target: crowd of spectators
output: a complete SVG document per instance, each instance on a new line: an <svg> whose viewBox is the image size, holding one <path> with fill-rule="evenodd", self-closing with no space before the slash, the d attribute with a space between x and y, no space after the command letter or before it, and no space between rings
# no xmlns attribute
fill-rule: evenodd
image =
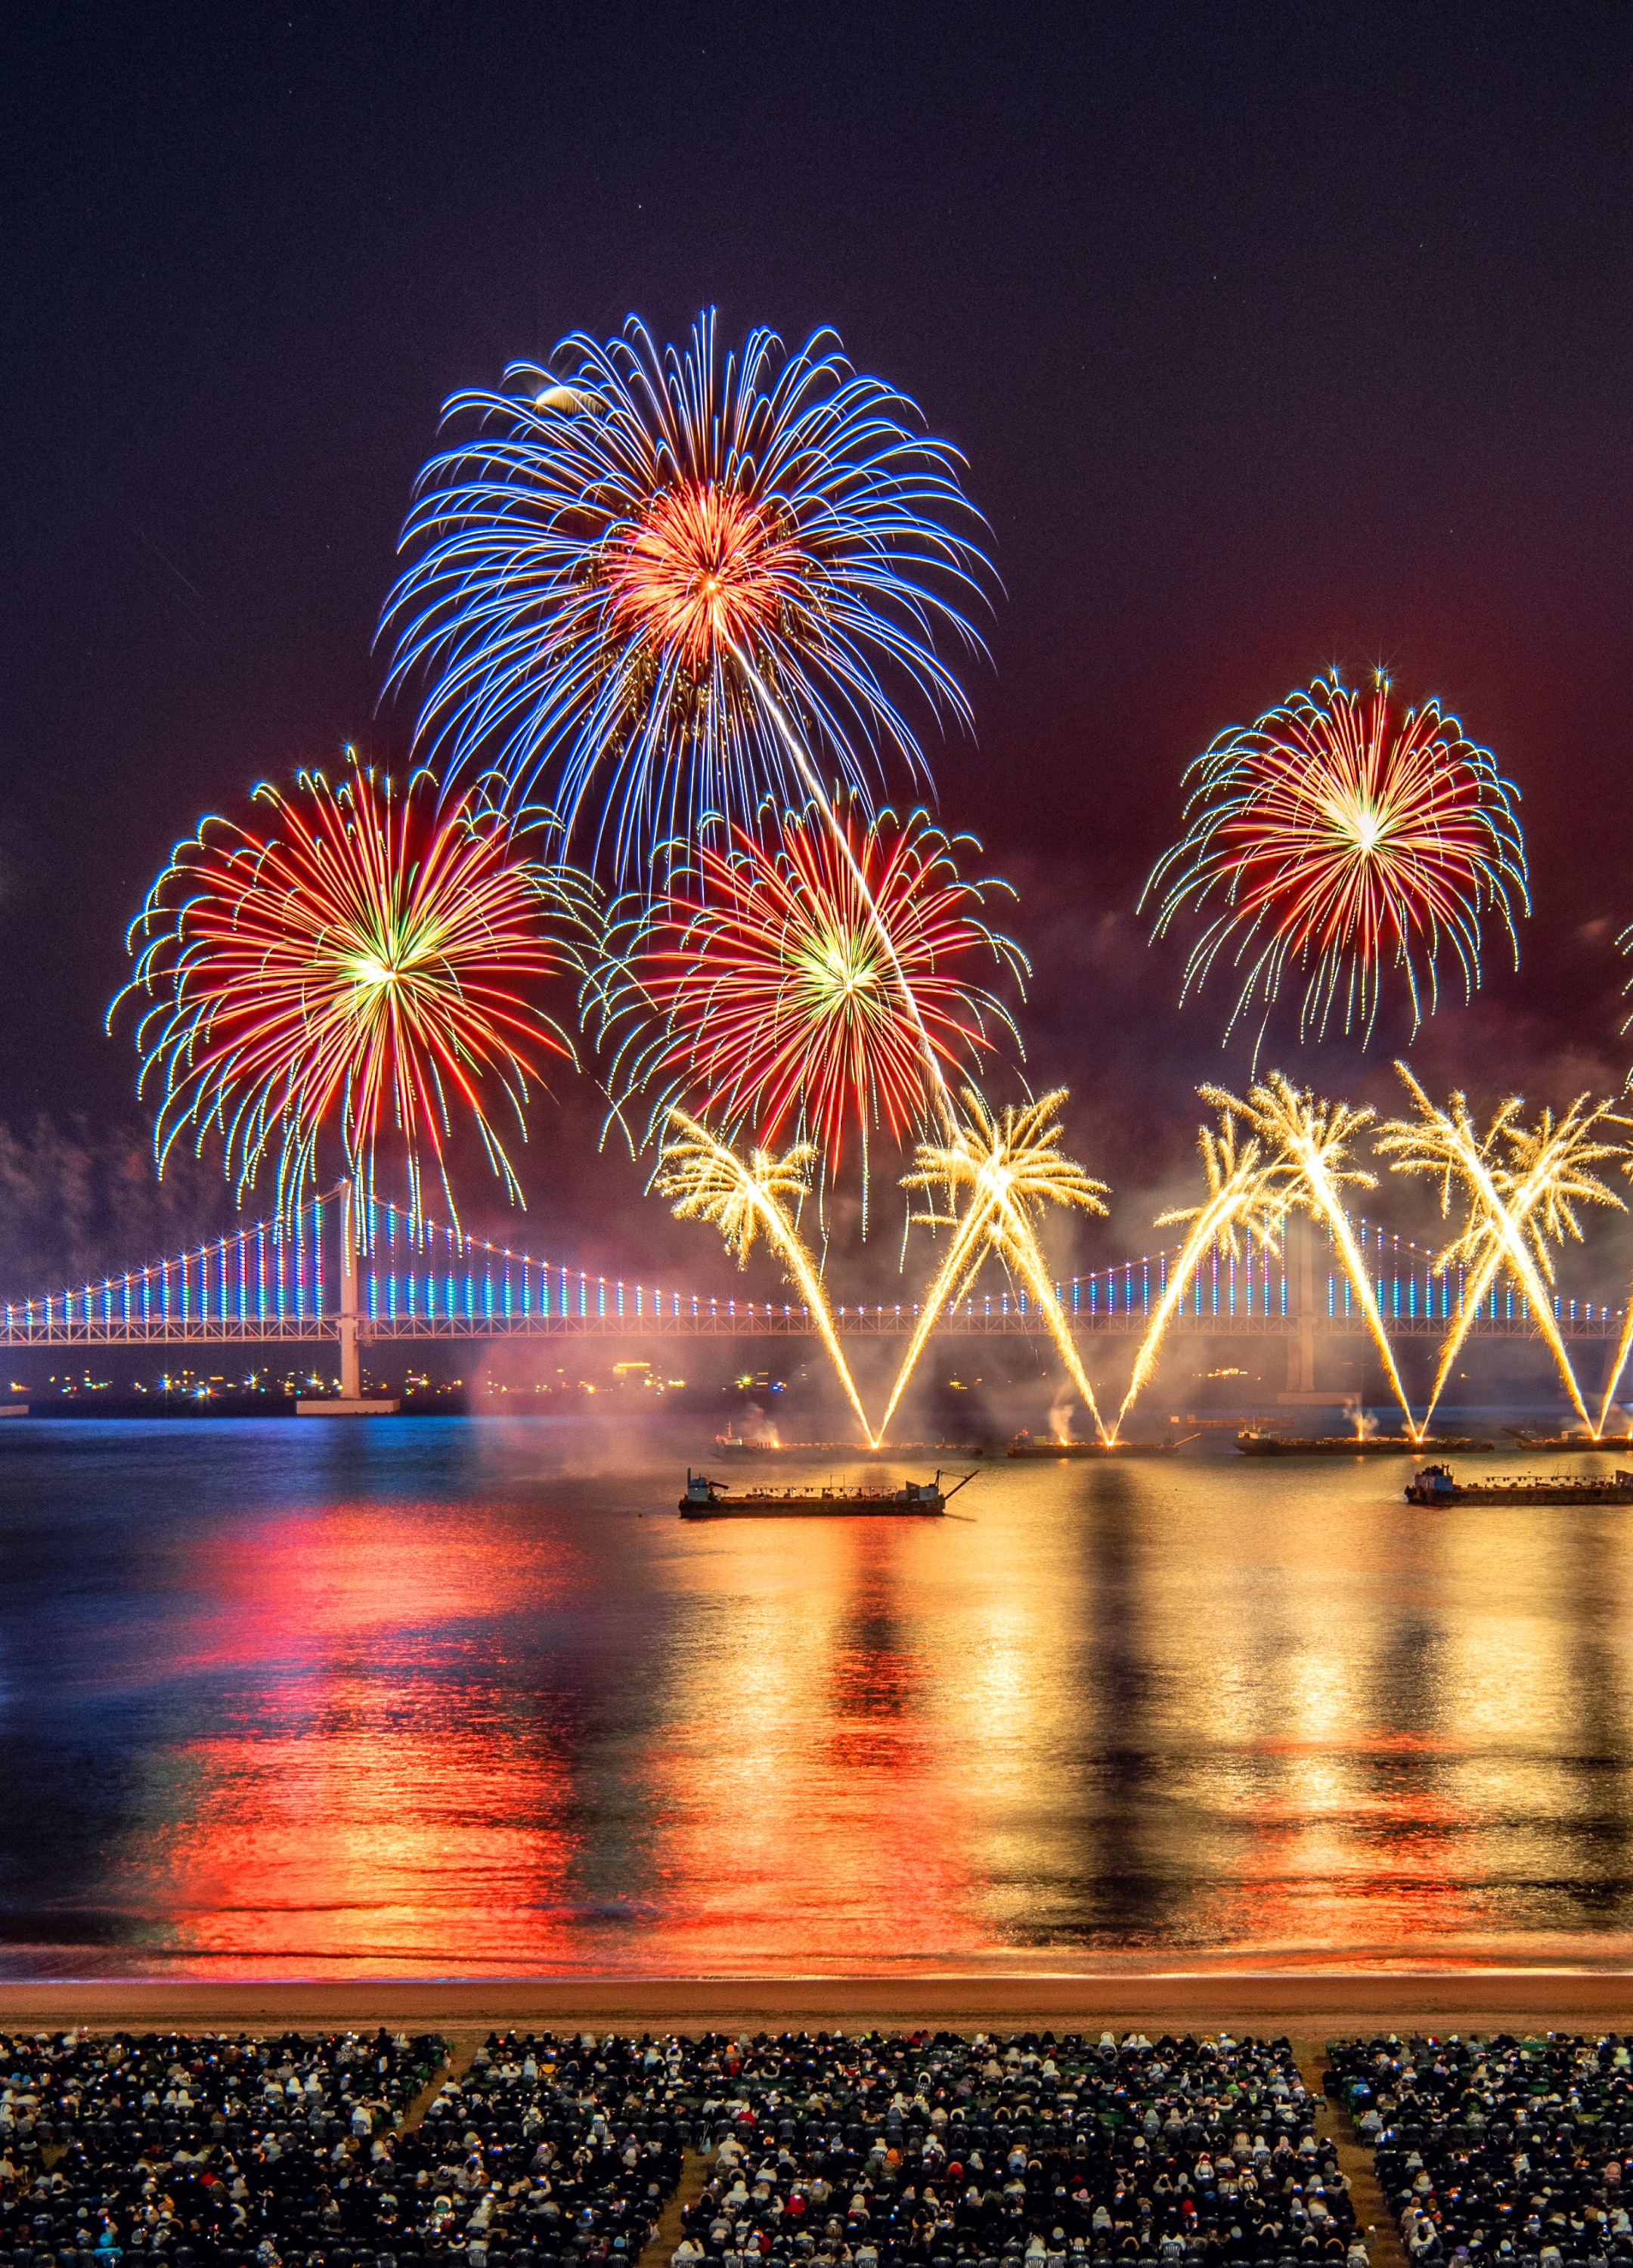
<svg viewBox="0 0 1633 2268"><path fill-rule="evenodd" d="M410 2217L393 2154L406 2107L444 2065L442 2039L379 2035L282 2037L70 2033L0 2038L0 2259L21 2268L111 2268L114 2263L166 2259L181 2268L268 2268L276 2262L319 2257L336 2268L374 2263Z"/></svg>
<svg viewBox="0 0 1633 2268"><path fill-rule="evenodd" d="M1242 2264L1366 2261L1334 2146L1314 2139L1314 2111L1286 2040L1030 2034L967 2038L941 2032L849 2038L824 2034L686 2043L698 2096L698 2129L714 2148L706 2190L688 2209L676 2268L810 2263L816 2268L1067 2268L1087 2263Z"/></svg>
<svg viewBox="0 0 1633 2268"><path fill-rule="evenodd" d="M1367 2268L1348 2187L1285 2039L1093 2035L796 2034L682 2037L492 2033L466 2070L450 2071L441 2038L380 2034L318 2038L73 2034L0 2040L0 2268L628 2268L651 2242L694 2152L674 2268ZM422 2117L403 2115L437 2083Z"/></svg>
<svg viewBox="0 0 1633 2268"><path fill-rule="evenodd" d="M547 2264L632 2260L650 2240L681 2172L684 2053L679 2043L492 2035L463 2075L442 2077L448 2058L442 2037L376 2035L278 2038L69 2034L0 2039L0 2268L128 2268L144 2261L181 2268L416 2268L446 2258L452 2268L548 2268ZM421 2120L403 2119L433 2080L442 2080Z"/></svg>
<svg viewBox="0 0 1633 2268"><path fill-rule="evenodd" d="M1633 2228L1622 2179L1633 2146L1633 2057L1622 2037L1552 2035L1403 2039L1394 2035L1328 2045L1329 2088L1348 2102L1363 2139L1373 2146L1378 2178L1415 2263L1537 2264L1540 2268L1633 2261Z"/></svg>
<svg viewBox="0 0 1633 2268"><path fill-rule="evenodd" d="M460 2250L470 2268L531 2268L540 2261L629 2263L650 2242L680 2179L694 2104L688 2093L687 2042L510 2033L490 2035L463 2078L447 2080L404 2149L430 2188L436 2235L445 2249Z"/></svg>
<svg viewBox="0 0 1633 2268"><path fill-rule="evenodd" d="M495 2033L457 2075L440 2036L380 2032L320 2037L74 2033L0 2038L0 2268L629 2268L657 2235L689 2148L697 2157L672 2268L1367 2268L1349 2186L1284 2038L843 2033L672 2037ZM1633 2043L1553 2034L1340 2042L1329 2045L1328 2089L1347 2103L1416 2268L1632 2268ZM438 2081L423 2119L403 2121Z"/></svg>

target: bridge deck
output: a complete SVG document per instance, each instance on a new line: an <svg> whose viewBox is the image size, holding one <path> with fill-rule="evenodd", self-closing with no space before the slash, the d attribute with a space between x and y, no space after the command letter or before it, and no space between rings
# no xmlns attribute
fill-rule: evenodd
<svg viewBox="0 0 1633 2268"><path fill-rule="evenodd" d="M800 1306L701 1294L600 1275L486 1242L342 1188L309 1201L290 1223L255 1222L210 1244L122 1276L0 1307L0 1343L9 1347L277 1346L338 1342L353 1369L358 1345L516 1339L636 1341L810 1337L815 1326ZM1242 1255L1218 1252L1188 1273L1171 1332L1203 1340L1262 1337L1295 1342L1293 1367L1306 1373L1315 1342L1365 1337L1365 1325L1343 1270L1313 1231L1295 1220L1284 1251L1247 1237ZM1391 1339L1438 1337L1460 1307L1465 1276L1407 1241L1365 1221L1352 1224ZM1167 1286L1171 1254L1159 1250L1055 1286L1056 1295L1078 1339L1143 1337ZM967 1296L935 1322L938 1337L1041 1336L1047 1328L1034 1300L1011 1286ZM917 1325L917 1304L841 1305L835 1319L842 1336L904 1337ZM1469 1334L1480 1339L1536 1337L1537 1328L1516 1287L1490 1292ZM1622 1317L1601 1305L1561 1300L1558 1328L1571 1341L1615 1340Z"/></svg>
<svg viewBox="0 0 1633 2268"><path fill-rule="evenodd" d="M521 1339L692 1340L702 1338L809 1337L817 1328L805 1312L747 1302L717 1302L713 1313L485 1315L357 1319L360 1344ZM337 1341L342 1320L332 1313L301 1318L155 1318L146 1322L61 1318L0 1327L0 1344L13 1348L64 1345L114 1347L307 1344ZM1294 1315L1185 1314L1169 1324L1169 1336L1291 1339L1300 1326ZM1025 1313L950 1312L935 1326L937 1337L1047 1336L1048 1325L1034 1307ZM904 1337L916 1328L916 1308L843 1309L835 1318L842 1337ZM1150 1318L1137 1311L1069 1317L1075 1338L1143 1337ZM1482 1340L1540 1338L1541 1333L1531 1318L1482 1315L1470 1326L1469 1336ZM1561 1318L1559 1331L1570 1342L1615 1340L1622 1319L1600 1311L1590 1319ZM1387 1318L1390 1338L1439 1338L1447 1328L1445 1317ZM1310 1318L1317 1341L1365 1338L1368 1333L1359 1316Z"/></svg>

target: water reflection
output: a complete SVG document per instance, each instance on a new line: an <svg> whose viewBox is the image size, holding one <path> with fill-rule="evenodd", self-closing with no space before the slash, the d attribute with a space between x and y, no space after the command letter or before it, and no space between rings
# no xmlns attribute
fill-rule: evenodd
<svg viewBox="0 0 1633 2268"><path fill-rule="evenodd" d="M371 1427L15 1425L0 1444L0 1731L9 1767L0 1802L0 1957L9 1973L797 1970L1484 1957L1625 1962L1630 1947L1629 1541L1615 1512L1409 1512L1387 1469L1256 1468L1211 1456L1163 1468L994 1467L961 1497L956 1521L682 1526L671 1509L688 1440L596 1438L562 1425Z"/></svg>
<svg viewBox="0 0 1633 2268"><path fill-rule="evenodd" d="M677 1574L687 1588L695 1634L676 1652L666 1683L665 1740L655 1762L654 1790L667 1890L658 1935L684 1948L683 1962L704 1970L787 1966L851 1942L856 1960L909 1958L939 1948L945 1915L960 1903L960 1800L957 1734L938 1722L935 1697L942 1667L923 1628L923 1589L935 1580L933 1528L837 1521L817 1528L790 1521L690 1531Z"/></svg>
<svg viewBox="0 0 1633 2268"><path fill-rule="evenodd" d="M282 1961L392 1960L402 1955L452 1954L474 1938L500 1955L548 1954L552 1932L537 1920L573 1863L563 1694L542 1710L519 1654L495 1642L499 1628L569 1587L572 1571L505 1524L430 1506L341 1504L261 1521L242 1539L218 1528L194 1557L202 1608L166 1668L166 1678L226 1690L227 1706L157 1754L150 1800L111 1849L100 1895L140 1920L138 1944L172 1946L182 1957L276 1954Z"/></svg>

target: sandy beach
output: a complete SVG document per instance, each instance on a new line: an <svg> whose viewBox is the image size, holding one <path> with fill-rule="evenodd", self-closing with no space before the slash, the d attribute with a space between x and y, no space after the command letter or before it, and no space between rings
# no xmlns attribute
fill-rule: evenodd
<svg viewBox="0 0 1633 2268"><path fill-rule="evenodd" d="M49 1981L0 1984L0 2029L133 2027L146 2030L397 2028L467 2033L496 2028L699 2031L750 2026L756 2029L1020 2029L1257 2030L1313 2038L1396 2029L1431 2031L1633 2030L1633 1975L1550 1970L1423 1972L980 1976L565 1980L545 1978L230 1981L212 1979Z"/></svg>

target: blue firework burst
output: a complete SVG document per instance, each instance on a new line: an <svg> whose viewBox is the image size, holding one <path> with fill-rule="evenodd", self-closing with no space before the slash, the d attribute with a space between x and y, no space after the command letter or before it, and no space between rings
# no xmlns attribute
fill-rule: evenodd
<svg viewBox="0 0 1633 2268"><path fill-rule="evenodd" d="M471 390L451 399L444 417L462 434L423 468L402 537L408 563L386 603L383 629L394 641L389 686L423 682L419 740L440 747L454 770L475 759L501 770L518 794L541 794L626 878L660 844L692 836L705 812L747 823L767 795L800 805L822 781L842 780L865 806L891 764L925 770L910 707L969 725L968 702L939 648L982 651L967 614L984 604L989 572L954 448L927 433L910 400L846 363L835 334L820 332L796 355L763 328L723 356L707 311L684 349L660 348L636 318L606 344L576 333L543 365L512 364L499 392Z"/></svg>

